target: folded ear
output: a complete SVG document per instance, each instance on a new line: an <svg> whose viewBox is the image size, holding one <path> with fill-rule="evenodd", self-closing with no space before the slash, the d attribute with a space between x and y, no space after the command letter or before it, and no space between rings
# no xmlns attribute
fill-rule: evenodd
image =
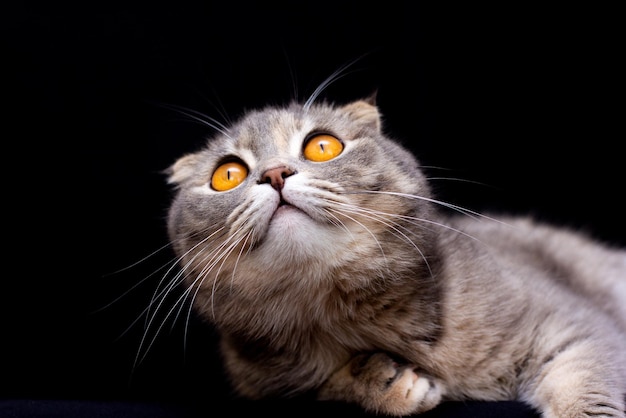
<svg viewBox="0 0 626 418"><path fill-rule="evenodd" d="M172 165L164 170L164 174L168 176L167 183L177 185L188 179L193 175L194 171L199 159L198 154L189 154L180 158Z"/></svg>
<svg viewBox="0 0 626 418"><path fill-rule="evenodd" d="M364 99L358 100L343 106L342 110L347 113L357 122L361 124L366 125L378 131L381 129L381 115L376 104L376 91L371 95Z"/></svg>
<svg viewBox="0 0 626 418"><path fill-rule="evenodd" d="M378 91L376 90L374 90L370 95L363 99L365 101L374 106L376 106L377 100L377 95Z"/></svg>

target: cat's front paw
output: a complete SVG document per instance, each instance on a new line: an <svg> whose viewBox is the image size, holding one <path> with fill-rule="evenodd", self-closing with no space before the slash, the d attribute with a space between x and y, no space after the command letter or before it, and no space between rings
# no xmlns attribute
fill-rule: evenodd
<svg viewBox="0 0 626 418"><path fill-rule="evenodd" d="M399 416L422 412L433 408L441 401L442 391L438 382L431 378L415 371L410 365L399 364L383 352L374 354L360 355L352 359L350 363L336 373L322 389L320 393L320 399L341 399L361 404L365 409L373 412Z"/></svg>
<svg viewBox="0 0 626 418"><path fill-rule="evenodd" d="M433 379L418 373L409 365L400 364L385 354L377 353L363 359L359 359L352 371L356 378L369 388L369 409L393 415L407 415L413 413L425 411L432 408L438 404L441 398L441 392Z"/></svg>

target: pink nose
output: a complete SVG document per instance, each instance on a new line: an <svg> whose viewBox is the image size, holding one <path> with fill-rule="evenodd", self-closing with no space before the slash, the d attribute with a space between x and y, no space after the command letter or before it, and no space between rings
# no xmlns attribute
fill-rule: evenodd
<svg viewBox="0 0 626 418"><path fill-rule="evenodd" d="M279 191L283 188L284 184L284 179L296 173L291 169L286 166L281 166L266 170L261 176L261 180L260 183L270 183L273 188Z"/></svg>

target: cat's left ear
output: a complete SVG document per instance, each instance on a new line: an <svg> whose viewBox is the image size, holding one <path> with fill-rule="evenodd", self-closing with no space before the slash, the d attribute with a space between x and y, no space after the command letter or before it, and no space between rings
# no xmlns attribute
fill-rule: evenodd
<svg viewBox="0 0 626 418"><path fill-rule="evenodd" d="M381 116L377 106L376 105L376 97L377 93L376 91L366 98L351 103L343 107L343 111L350 115L357 123L365 125L380 132L381 126Z"/></svg>

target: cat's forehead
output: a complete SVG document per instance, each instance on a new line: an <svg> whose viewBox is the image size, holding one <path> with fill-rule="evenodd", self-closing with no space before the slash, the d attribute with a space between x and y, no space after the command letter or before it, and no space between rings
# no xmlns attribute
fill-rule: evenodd
<svg viewBox="0 0 626 418"><path fill-rule="evenodd" d="M286 108L279 108L269 107L261 110L250 112L241 120L232 126L228 133L227 147L231 153L249 152L258 156L275 153L281 150L299 153L304 138L312 132L322 130L333 130L332 121L329 115L333 113L331 109L317 108L306 111L301 106L293 105Z"/></svg>
<svg viewBox="0 0 626 418"><path fill-rule="evenodd" d="M312 124L310 119L300 112L277 109L267 109L263 111L253 112L240 123L233 131L237 145L248 149L252 149L267 144L275 143L280 146L286 145L290 136L305 129L310 129Z"/></svg>

